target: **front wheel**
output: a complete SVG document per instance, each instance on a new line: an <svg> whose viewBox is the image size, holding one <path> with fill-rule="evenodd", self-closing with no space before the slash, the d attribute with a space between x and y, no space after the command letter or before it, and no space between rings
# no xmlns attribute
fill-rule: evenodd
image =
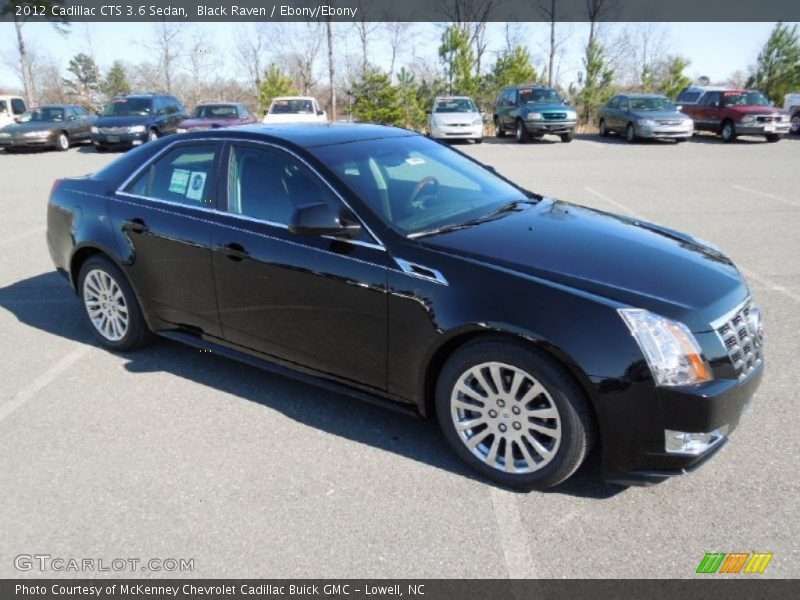
<svg viewBox="0 0 800 600"><path fill-rule="evenodd" d="M544 489L554 486L570 477L583 462L593 444L594 430L591 411L584 392L566 369L558 362L540 350L512 342L500 340L473 342L455 352L446 363L439 377L436 392L436 410L438 420L446 438L457 454L475 470L501 484L523 489Z"/></svg>
<svg viewBox="0 0 800 600"><path fill-rule="evenodd" d="M599 123L599 135L602 137L608 137L609 135L609 131L607 127L606 123L604 119L601 119Z"/></svg>
<svg viewBox="0 0 800 600"><path fill-rule="evenodd" d="M796 114L791 117L790 133L794 134L800 134L800 114Z"/></svg>
<svg viewBox="0 0 800 600"><path fill-rule="evenodd" d="M128 351L142 346L151 340L152 335L145 322L135 295L124 274L111 260L102 256L96 256L87 260L81 268L78 283L78 291L82 300L84 314L91 331L102 346L114 351Z"/></svg>
<svg viewBox="0 0 800 600"><path fill-rule="evenodd" d="M721 137L724 142L729 143L735 141L736 137L736 133L734 124L730 121L726 121L723 125L720 132Z"/></svg>
<svg viewBox="0 0 800 600"><path fill-rule="evenodd" d="M69 138L65 132L60 132L56 139L55 148L59 151L65 151L69 148L70 144Z"/></svg>
<svg viewBox="0 0 800 600"><path fill-rule="evenodd" d="M779 134L767 134L766 136L766 140L770 143L775 143L781 140L782 136Z"/></svg>
<svg viewBox="0 0 800 600"><path fill-rule="evenodd" d="M574 136L572 132L568 132L568 133L561 134L560 137L561 141L565 143L568 143L572 141Z"/></svg>
<svg viewBox="0 0 800 600"><path fill-rule="evenodd" d="M481 137L482 138L477 138L474 140L475 144L482 144L483 142L483 138Z"/></svg>
<svg viewBox="0 0 800 600"><path fill-rule="evenodd" d="M522 120L518 119L516 123L515 133L516 141L521 144L526 143L529 139L529 134Z"/></svg>

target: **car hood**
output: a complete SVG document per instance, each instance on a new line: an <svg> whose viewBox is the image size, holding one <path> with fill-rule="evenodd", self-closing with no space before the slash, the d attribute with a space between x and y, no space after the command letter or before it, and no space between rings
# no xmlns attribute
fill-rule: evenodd
<svg viewBox="0 0 800 600"><path fill-rule="evenodd" d="M688 115L678 111L634 111L630 114L637 118L655 120L682 120L690 118Z"/></svg>
<svg viewBox="0 0 800 600"><path fill-rule="evenodd" d="M476 112L459 112L455 113L433 113L433 117L436 123L444 125L464 124L465 123L471 125L475 120L480 118L480 114Z"/></svg>
<svg viewBox="0 0 800 600"><path fill-rule="evenodd" d="M711 330L710 323L745 299L748 293L747 286L731 261L719 251L687 235L652 224L547 198L533 206L521 204L517 210L469 227L420 239L421 243L431 249L523 273L614 300L631 306L643 308L686 323L695 332Z"/></svg>
<svg viewBox="0 0 800 600"><path fill-rule="evenodd" d="M726 106L725 108L734 112L742 114L779 114L785 112L778 108L770 106L744 106L737 105L733 106Z"/></svg>
<svg viewBox="0 0 800 600"><path fill-rule="evenodd" d="M552 103L553 104L531 103L526 103L522 105L527 111L536 112L553 112L576 111L574 107L566 104Z"/></svg>
<svg viewBox="0 0 800 600"><path fill-rule="evenodd" d="M143 116L135 115L129 116L99 116L95 122L95 125L99 127L111 127L132 126L145 124L149 124L151 121L151 116Z"/></svg>
<svg viewBox="0 0 800 600"><path fill-rule="evenodd" d="M65 125L65 122L28 122L24 123L16 123L3 127L2 130L4 133L17 134L38 131L52 131Z"/></svg>
<svg viewBox="0 0 800 600"><path fill-rule="evenodd" d="M243 122L238 119L186 119L180 123L179 127L184 128L214 128L229 127Z"/></svg>

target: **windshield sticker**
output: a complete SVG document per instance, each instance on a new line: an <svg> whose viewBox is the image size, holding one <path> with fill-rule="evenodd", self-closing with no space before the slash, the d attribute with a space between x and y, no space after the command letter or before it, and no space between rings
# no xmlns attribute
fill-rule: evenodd
<svg viewBox="0 0 800 600"><path fill-rule="evenodd" d="M425 164L426 161L422 158L418 157L409 157L404 161L408 164L414 166L421 165Z"/></svg>
<svg viewBox="0 0 800 600"><path fill-rule="evenodd" d="M168 191L182 195L186 193L187 187L189 181L190 171L183 169L174 169L171 178Z"/></svg>
<svg viewBox="0 0 800 600"><path fill-rule="evenodd" d="M197 171L191 172L190 180L186 194L187 198L192 200L201 201L204 185L206 178L206 173Z"/></svg>

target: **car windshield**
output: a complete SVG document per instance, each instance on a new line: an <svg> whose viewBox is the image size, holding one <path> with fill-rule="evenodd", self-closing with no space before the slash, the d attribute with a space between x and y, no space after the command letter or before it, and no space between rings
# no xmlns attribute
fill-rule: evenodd
<svg viewBox="0 0 800 600"><path fill-rule="evenodd" d="M48 107L40 109L27 112L20 116L19 122L58 122L64 120L64 108Z"/></svg>
<svg viewBox="0 0 800 600"><path fill-rule="evenodd" d="M433 233L438 229L459 225L488 216L498 209L512 202L526 200L527 194L454 150L421 136L414 135L323 146L311 149L312 153L336 173L340 180L389 226L403 235Z"/></svg>
<svg viewBox="0 0 800 600"><path fill-rule="evenodd" d="M233 119L237 118L237 110L235 106L231 105L202 105L196 107L192 118L203 119Z"/></svg>
<svg viewBox="0 0 800 600"><path fill-rule="evenodd" d="M313 113L313 105L311 100L307 99L279 99L274 101L269 110L270 114L306 114Z"/></svg>
<svg viewBox="0 0 800 600"><path fill-rule="evenodd" d="M470 98L447 99L441 99L437 100L434 112L439 113L473 113L478 112L474 103Z"/></svg>
<svg viewBox="0 0 800 600"><path fill-rule="evenodd" d="M559 104L563 103L563 99L561 97L555 90L549 89L519 89L519 103L522 104L530 103L537 104Z"/></svg>
<svg viewBox="0 0 800 600"><path fill-rule="evenodd" d="M723 92L722 102L723 106L770 106L770 103L765 96L759 92Z"/></svg>
<svg viewBox="0 0 800 600"><path fill-rule="evenodd" d="M152 113L152 100L148 98L121 98L114 101L107 105L103 113L104 116L146 116Z"/></svg>
<svg viewBox="0 0 800 600"><path fill-rule="evenodd" d="M676 109L675 105L665 97L650 97L638 98L634 97L629 99L630 109L633 111L675 111Z"/></svg>

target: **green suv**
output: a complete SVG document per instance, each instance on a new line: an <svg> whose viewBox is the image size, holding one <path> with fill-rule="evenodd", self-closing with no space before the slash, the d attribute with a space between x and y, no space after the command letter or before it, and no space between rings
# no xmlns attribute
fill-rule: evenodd
<svg viewBox="0 0 800 600"><path fill-rule="evenodd" d="M558 134L563 142L571 142L574 130L577 124L577 112L575 108L568 105L554 89L545 86L533 85L506 87L498 95L493 116L496 136L503 137L509 132L513 132L519 143L526 143L530 138L540 139L546 134Z"/></svg>

